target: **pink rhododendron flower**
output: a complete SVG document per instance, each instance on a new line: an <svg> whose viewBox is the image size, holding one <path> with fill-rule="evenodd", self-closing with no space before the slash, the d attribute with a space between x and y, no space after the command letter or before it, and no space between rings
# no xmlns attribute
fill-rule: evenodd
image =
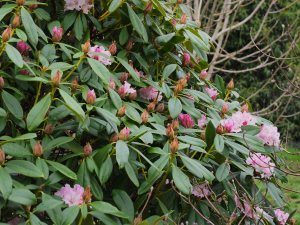
<svg viewBox="0 0 300 225"><path fill-rule="evenodd" d="M267 178L271 177L274 173L275 164L271 161L271 158L260 153L251 153L249 157L247 158L246 163L254 168L257 173L259 173L262 178Z"/></svg>
<svg viewBox="0 0 300 225"><path fill-rule="evenodd" d="M84 189L83 187L77 184L74 185L74 188L71 188L69 184L66 184L66 185L56 192L55 195L56 195L62 198L62 199L69 207L77 205L81 205L83 203L83 199Z"/></svg>
<svg viewBox="0 0 300 225"><path fill-rule="evenodd" d="M105 65L111 65L112 61L110 60L111 54L109 51L105 50L106 49L102 46L94 45L96 46L90 47L89 53L88 51L88 56L94 59L99 61L100 62Z"/></svg>
<svg viewBox="0 0 300 225"><path fill-rule="evenodd" d="M123 85L120 87L119 87L118 91L119 95L123 98L129 94L133 94L137 92L136 91L134 88L131 88L131 84L126 81L125 81Z"/></svg>
<svg viewBox="0 0 300 225"><path fill-rule="evenodd" d="M242 213L246 214L244 215L250 218L254 218L254 214L253 209L250 202L248 200L244 200L243 202L240 201L239 196L235 195L234 198L235 203L238 209L240 209Z"/></svg>
<svg viewBox="0 0 300 225"><path fill-rule="evenodd" d="M182 112L179 116L179 119L182 125L186 128L192 128L194 126L194 122L193 120L189 114L184 114Z"/></svg>
<svg viewBox="0 0 300 225"><path fill-rule="evenodd" d="M260 207L256 206L255 209L256 213L255 215L255 219L258 220L263 219L263 218L269 221L272 221L273 219L273 217L271 216L262 209Z"/></svg>
<svg viewBox="0 0 300 225"><path fill-rule="evenodd" d="M221 120L221 124L224 128L226 132L230 133L231 132L234 130L235 124L234 120L231 118L227 118L229 119L225 119Z"/></svg>
<svg viewBox="0 0 300 225"><path fill-rule="evenodd" d="M91 0L65 0L65 11L72 10L82 11L84 14L88 14L89 10L93 7L92 2Z"/></svg>
<svg viewBox="0 0 300 225"><path fill-rule="evenodd" d="M203 114L199 120L198 118L198 126L203 129L206 125L207 123L207 119L206 115Z"/></svg>
<svg viewBox="0 0 300 225"><path fill-rule="evenodd" d="M258 135L256 136L264 142L264 144L271 146L279 146L280 142L280 134L277 127L272 125L268 125L264 124L265 125L262 125L261 129Z"/></svg>
<svg viewBox="0 0 300 225"><path fill-rule="evenodd" d="M19 52L23 55L27 55L29 50L30 50L30 47L27 43L23 41L19 41L17 44L17 48Z"/></svg>
<svg viewBox="0 0 300 225"><path fill-rule="evenodd" d="M192 190L192 194L197 197L202 198L206 197L212 194L211 193L211 192L207 184L205 183L201 184L198 185L194 186L193 186Z"/></svg>
<svg viewBox="0 0 300 225"><path fill-rule="evenodd" d="M284 212L285 211L279 210L281 209L278 209L274 210L274 211L276 218L280 224L281 225L285 225L289 217L289 214Z"/></svg>
<svg viewBox="0 0 300 225"><path fill-rule="evenodd" d="M216 90L213 88L206 87L205 90L210 97L214 100L216 100L216 98L218 94L217 90Z"/></svg>
<svg viewBox="0 0 300 225"><path fill-rule="evenodd" d="M152 100L156 99L156 97L159 102L162 98L162 96L157 89L151 86L148 87L140 88L138 92L140 97L144 99L149 101Z"/></svg>
<svg viewBox="0 0 300 225"><path fill-rule="evenodd" d="M52 39L54 42L58 42L62 39L63 33L63 28L55 26L54 26L52 30Z"/></svg>

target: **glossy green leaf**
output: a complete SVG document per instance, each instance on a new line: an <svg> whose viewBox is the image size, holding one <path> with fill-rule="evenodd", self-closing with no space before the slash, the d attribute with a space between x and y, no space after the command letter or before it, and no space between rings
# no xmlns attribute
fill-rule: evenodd
<svg viewBox="0 0 300 225"><path fill-rule="evenodd" d="M222 152L224 148L224 140L223 136L222 136L218 134L217 133L214 139L214 143L215 147L218 152Z"/></svg>
<svg viewBox="0 0 300 225"><path fill-rule="evenodd" d="M108 180L112 173L113 169L113 164L111 158L112 157L107 157L107 158L101 166L99 172L99 179L101 184L105 184Z"/></svg>
<svg viewBox="0 0 300 225"><path fill-rule="evenodd" d="M11 61L15 64L20 68L24 67L23 66L23 59L20 53L16 48L9 44L6 44L6 49L5 49L7 54Z"/></svg>
<svg viewBox="0 0 300 225"><path fill-rule="evenodd" d="M47 163L53 167L53 168L71 179L75 180L77 179L77 175L71 170L67 167L60 163L48 160L47 159Z"/></svg>
<svg viewBox="0 0 300 225"><path fill-rule="evenodd" d="M12 181L11 177L8 172L7 172L5 168L1 167L0 168L0 181L1 179L0 186L0 192L1 192L4 199L7 199L9 196L12 190Z"/></svg>
<svg viewBox="0 0 300 225"><path fill-rule="evenodd" d="M140 81L140 77L139 76L132 66L128 64L128 62L123 59L118 57L117 59L125 68L130 74L135 81Z"/></svg>
<svg viewBox="0 0 300 225"><path fill-rule="evenodd" d="M6 167L11 170L17 173L30 177L43 177L44 175L42 171L35 165L32 163L28 161L20 160L11 160L6 163Z"/></svg>
<svg viewBox="0 0 300 225"><path fill-rule="evenodd" d="M23 116L23 110L19 102L14 96L9 93L5 91L3 91L2 94L2 99L4 103L7 108L16 118L21 119Z"/></svg>
<svg viewBox="0 0 300 225"><path fill-rule="evenodd" d="M129 154L129 149L126 142L125 142L121 140L119 140L118 142L117 140L116 147L116 157L119 167L122 168L124 167L127 162L128 164Z"/></svg>
<svg viewBox="0 0 300 225"><path fill-rule="evenodd" d="M138 16L134 11L128 3L127 5L128 11L130 20L132 24L133 27L138 34L143 38L145 42L148 42L148 35L144 25Z"/></svg>
<svg viewBox="0 0 300 225"><path fill-rule="evenodd" d="M32 45L36 46L38 42L38 33L36 27L36 25L33 20L29 12L23 7L21 9L21 14L22 24L23 24L28 37L30 42L32 43Z"/></svg>
<svg viewBox="0 0 300 225"><path fill-rule="evenodd" d="M118 190L116 189L112 191L113 199L116 204L121 210L123 212L127 215L131 223L132 221L133 223L135 213L134 206L132 201L130 197L125 191L121 190Z"/></svg>
<svg viewBox="0 0 300 225"><path fill-rule="evenodd" d="M34 194L30 191L26 189L18 188L17 189L13 189L11 195L9 196L9 200L14 202L20 204L27 206L33 205L36 204L36 198Z"/></svg>
<svg viewBox="0 0 300 225"><path fill-rule="evenodd" d="M114 11L120 7L123 2L122 0L112 0L112 2L110 4L108 9L109 13L113 13Z"/></svg>
<svg viewBox="0 0 300 225"><path fill-rule="evenodd" d="M222 181L228 177L230 170L230 165L227 163L225 162L219 166L216 172L216 179L221 182Z"/></svg>
<svg viewBox="0 0 300 225"><path fill-rule="evenodd" d="M178 116L182 111L182 106L181 102L178 98L174 97L170 99L168 103L168 107L169 111L170 114L173 119L178 117Z"/></svg>
<svg viewBox="0 0 300 225"><path fill-rule="evenodd" d="M187 175L182 172L177 166L173 165L172 168L172 176L175 184L178 189L183 193L189 195L191 193L192 187L192 186L189 179Z"/></svg>
<svg viewBox="0 0 300 225"><path fill-rule="evenodd" d="M109 70L100 62L94 59L90 58L87 58L88 62L92 69L96 74L101 79L103 83L107 85L109 82L111 74Z"/></svg>
<svg viewBox="0 0 300 225"><path fill-rule="evenodd" d="M116 93L113 89L109 89L109 95L113 103L116 108L116 109L120 109L122 106L122 101L118 93Z"/></svg>
<svg viewBox="0 0 300 225"><path fill-rule="evenodd" d="M109 203L101 201L91 202L92 209L105 214L109 214L115 216L123 218L128 218L128 216L124 213L120 211L114 206Z"/></svg>
<svg viewBox="0 0 300 225"><path fill-rule="evenodd" d="M209 148L213 145L215 136L216 136L216 129L211 121L209 121L206 127L205 134L207 146L207 148Z"/></svg>

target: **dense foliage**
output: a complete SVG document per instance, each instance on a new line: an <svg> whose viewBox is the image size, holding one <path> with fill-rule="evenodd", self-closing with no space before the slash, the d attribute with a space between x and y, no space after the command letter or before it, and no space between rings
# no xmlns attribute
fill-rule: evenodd
<svg viewBox="0 0 300 225"><path fill-rule="evenodd" d="M235 90L233 80L226 84L220 76L216 76L214 83L206 79L208 66L206 53L210 48L210 38L182 12L180 1L136 0L90 1L86 0L48 1L39 2L18 0L16 2L2 1L0 11L1 31L0 54L1 60L0 75L1 100L0 107L0 223L5 224L107 224L201 224L289 224L289 214L283 211L284 203L279 183L286 180L285 175L280 169L281 162L276 153L282 150L278 130L269 121L252 115L248 111L248 106ZM267 193L273 198L272 205L266 198Z"/></svg>

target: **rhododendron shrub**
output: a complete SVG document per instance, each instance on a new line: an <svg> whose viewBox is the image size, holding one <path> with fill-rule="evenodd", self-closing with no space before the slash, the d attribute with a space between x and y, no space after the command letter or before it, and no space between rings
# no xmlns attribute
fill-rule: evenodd
<svg viewBox="0 0 300 225"><path fill-rule="evenodd" d="M272 123L252 114L248 109L251 108L235 90L233 80L227 85L221 77L216 74L214 81L207 79L208 60L207 53L211 48L210 37L185 14L186 6L177 1L149 0L75 1L32 1L19 0L0 2L0 87L1 91L0 114L0 223L5 224L54 224L58 225L81 224L104 224L108 225L131 224L278 224L283 225L289 223L291 212L285 212L280 183L286 181L285 174L280 168L281 161L277 155L283 148L277 129Z"/></svg>

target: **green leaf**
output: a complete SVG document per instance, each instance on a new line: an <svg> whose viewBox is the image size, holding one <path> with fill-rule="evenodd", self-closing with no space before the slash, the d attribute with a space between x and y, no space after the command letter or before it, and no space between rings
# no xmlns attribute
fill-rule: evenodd
<svg viewBox="0 0 300 225"><path fill-rule="evenodd" d="M51 97L50 93L49 93L36 104L30 111L28 115L26 120L27 122L27 127L29 131L32 131L36 129L43 121L48 111L51 104Z"/></svg>
<svg viewBox="0 0 300 225"><path fill-rule="evenodd" d="M0 21L9 13L14 9L15 5L13 4L9 5L6 6L6 8L4 4L0 9Z"/></svg>
<svg viewBox="0 0 300 225"><path fill-rule="evenodd" d="M111 175L113 170L113 164L111 158L112 157L107 157L107 158L101 166L99 172L99 178L100 182L102 185L106 183Z"/></svg>
<svg viewBox="0 0 300 225"><path fill-rule="evenodd" d="M116 204L121 210L123 212L127 215L128 215L130 222L133 222L134 218L135 211L134 210L134 206L132 201L128 194L124 191L122 190L118 190L116 189L112 191L113 199Z"/></svg>
<svg viewBox="0 0 300 225"><path fill-rule="evenodd" d="M163 73L163 78L165 79L169 77L176 69L177 68L177 64L172 64L168 65L164 68Z"/></svg>
<svg viewBox="0 0 300 225"><path fill-rule="evenodd" d="M1 192L4 199L7 199L9 196L12 190L12 180L10 176L6 170L2 167L0 167L0 181L1 179L0 186L0 192Z"/></svg>
<svg viewBox="0 0 300 225"><path fill-rule="evenodd" d="M205 179L209 181L213 181L214 180L214 176L212 172L211 172L203 166L200 162L200 161L193 159L190 158L185 156L180 156L182 160L183 163L190 172L196 176L201 179L204 177Z"/></svg>
<svg viewBox="0 0 300 225"><path fill-rule="evenodd" d="M116 93L113 89L109 89L109 95L113 103L116 108L116 109L120 109L122 106L122 101L118 93Z"/></svg>
<svg viewBox="0 0 300 225"><path fill-rule="evenodd" d="M35 165L32 163L28 161L20 160L11 160L6 163L6 167L11 170L17 173L30 177L43 177L44 175L42 171Z"/></svg>
<svg viewBox="0 0 300 225"><path fill-rule="evenodd" d="M58 70L65 71L74 67L75 66L65 62L55 62L51 64L48 68L50 70Z"/></svg>
<svg viewBox="0 0 300 225"><path fill-rule="evenodd" d="M136 173L133 168L131 164L130 163L126 163L125 166L125 170L129 178L133 183L136 187L139 187L139 181L137 177Z"/></svg>
<svg viewBox="0 0 300 225"><path fill-rule="evenodd" d="M222 152L224 148L224 140L223 136L222 136L218 134L217 133L214 139L214 143L215 147L218 152Z"/></svg>
<svg viewBox="0 0 300 225"><path fill-rule="evenodd" d="M126 104L126 113L125 111L126 116L128 116L131 120L135 121L140 124L142 123L141 115L138 112L135 108L128 104Z"/></svg>
<svg viewBox="0 0 300 225"><path fill-rule="evenodd" d="M204 51L208 52L209 50L208 46L201 40L202 39L190 31L189 30L185 30L186 35L187 35L193 44L200 49Z"/></svg>
<svg viewBox="0 0 300 225"><path fill-rule="evenodd" d="M113 114L109 111L105 109L98 107L96 109L98 113L99 114L104 117L105 120L109 122L113 122L114 124L119 125L120 123L119 119Z"/></svg>
<svg viewBox="0 0 300 225"><path fill-rule="evenodd" d="M16 48L11 45L7 43L6 45L6 49L5 49L7 54L11 61L15 64L20 68L24 67L23 66L23 59L20 53Z"/></svg>
<svg viewBox="0 0 300 225"><path fill-rule="evenodd" d="M89 205L91 205L94 211L95 209L98 212L105 213L103 214L108 214L119 217L124 218L128 218L128 216L124 213L120 211L114 206L109 203L101 201L95 201L97 202L93 202Z"/></svg>
<svg viewBox="0 0 300 225"><path fill-rule="evenodd" d="M215 78L215 84L217 88L220 92L221 93L221 97L224 98L226 93L226 88L225 83L222 77L218 75L216 75Z"/></svg>
<svg viewBox="0 0 300 225"><path fill-rule="evenodd" d="M208 149L213 145L215 136L216 136L216 129L213 124L212 121L209 121L206 127L205 134L207 146Z"/></svg>
<svg viewBox="0 0 300 225"><path fill-rule="evenodd" d="M15 157L21 157L32 156L32 152L27 148L26 148L21 145L14 143L6 143L8 144L4 144L2 147L6 154Z"/></svg>
<svg viewBox="0 0 300 225"><path fill-rule="evenodd" d="M73 223L77 217L78 214L80 209L78 206L67 207L63 212L62 215L63 220L62 225L69 225L73 224Z"/></svg>
<svg viewBox="0 0 300 225"><path fill-rule="evenodd" d="M110 14L114 12L115 10L119 8L123 1L121 0L113 0L109 6L108 11Z"/></svg>
<svg viewBox="0 0 300 225"><path fill-rule="evenodd" d="M46 225L46 224L40 221L40 220L35 214L31 213L30 214L30 225Z"/></svg>
<svg viewBox="0 0 300 225"><path fill-rule="evenodd" d="M1 135L0 140L5 140L7 142L12 142L24 140L33 139L37 137L38 136L34 133L28 133L26 134L25 134L18 136L14 138L12 138L8 136L2 136Z"/></svg>
<svg viewBox="0 0 300 225"><path fill-rule="evenodd" d="M130 6L131 5L127 4L128 11L130 19L130 20L135 31L143 38L145 42L148 42L148 35L144 25L138 16Z"/></svg>
<svg viewBox="0 0 300 225"><path fill-rule="evenodd" d="M36 204L36 198L34 194L28 190L26 189L19 188L17 189L13 189L11 195L9 196L9 200L17 203L20 204L28 206Z"/></svg>
<svg viewBox="0 0 300 225"><path fill-rule="evenodd" d="M23 6L21 9L21 14L22 24L23 24L28 37L30 42L31 42L33 46L36 46L38 42L38 33L36 27L36 25L33 20L30 14Z"/></svg>
<svg viewBox="0 0 300 225"><path fill-rule="evenodd" d="M134 80L138 82L140 81L140 77L139 76L132 66L128 64L128 62L121 58L117 57L117 59L125 68L130 74Z"/></svg>
<svg viewBox="0 0 300 225"><path fill-rule="evenodd" d="M49 169L48 165L47 165L45 160L41 158L37 158L36 161L36 166L42 171L44 175L44 179L48 179L49 175Z"/></svg>
<svg viewBox="0 0 300 225"><path fill-rule="evenodd" d="M77 179L77 175L67 167L57 162L52 161L48 160L47 161L48 165L49 164L55 169L64 175L70 178L71 179L75 180Z"/></svg>
<svg viewBox="0 0 300 225"><path fill-rule="evenodd" d="M65 137L61 136L63 137L59 137L52 140L47 143L44 149L44 151L48 151L54 149L52 148L58 147L65 144L70 142L74 140L74 138L72 137Z"/></svg>
<svg viewBox="0 0 300 225"><path fill-rule="evenodd" d="M127 145L124 141L120 140L118 140L116 144L116 157L119 167L122 168L124 167L127 162L128 164L129 154L129 149Z"/></svg>
<svg viewBox="0 0 300 225"><path fill-rule="evenodd" d="M64 100L68 109L69 109L82 121L84 121L85 116L85 112L82 109L78 102L67 93L64 91L60 89L59 90L60 94Z"/></svg>
<svg viewBox="0 0 300 225"><path fill-rule="evenodd" d="M221 182L222 181L228 177L230 170L230 165L227 163L225 162L219 166L216 172L216 179Z"/></svg>
<svg viewBox="0 0 300 225"><path fill-rule="evenodd" d="M4 103L7 108L14 116L15 117L19 119L22 119L23 115L23 110L19 102L14 96L9 93L5 91L3 91L2 94L2 98Z"/></svg>
<svg viewBox="0 0 300 225"><path fill-rule="evenodd" d="M283 194L281 190L272 183L270 182L269 181L266 185L268 190L268 192L275 202L278 207L282 207L284 205L283 198Z"/></svg>
<svg viewBox="0 0 300 225"><path fill-rule="evenodd" d="M110 71L100 62L94 59L90 58L87 58L88 62L92 69L96 74L102 81L103 83L107 85L109 82L111 75Z"/></svg>
<svg viewBox="0 0 300 225"><path fill-rule="evenodd" d="M81 40L84 32L83 30L84 30L82 18L80 12L78 15L77 13L77 18L76 18L74 26L75 36L77 40Z"/></svg>
<svg viewBox="0 0 300 225"><path fill-rule="evenodd" d="M225 144L230 147L234 150L239 152L245 155L249 155L249 150L245 147L244 146L229 140L225 140Z"/></svg>
<svg viewBox="0 0 300 225"><path fill-rule="evenodd" d="M177 166L173 165L172 168L172 176L175 184L178 189L183 193L189 195L191 192L192 186L189 179L187 175L182 172Z"/></svg>
<svg viewBox="0 0 300 225"><path fill-rule="evenodd" d="M168 103L168 107L169 111L170 114L173 119L179 117L177 116L181 113L182 109L182 105L181 102L178 98L174 97L170 99Z"/></svg>

